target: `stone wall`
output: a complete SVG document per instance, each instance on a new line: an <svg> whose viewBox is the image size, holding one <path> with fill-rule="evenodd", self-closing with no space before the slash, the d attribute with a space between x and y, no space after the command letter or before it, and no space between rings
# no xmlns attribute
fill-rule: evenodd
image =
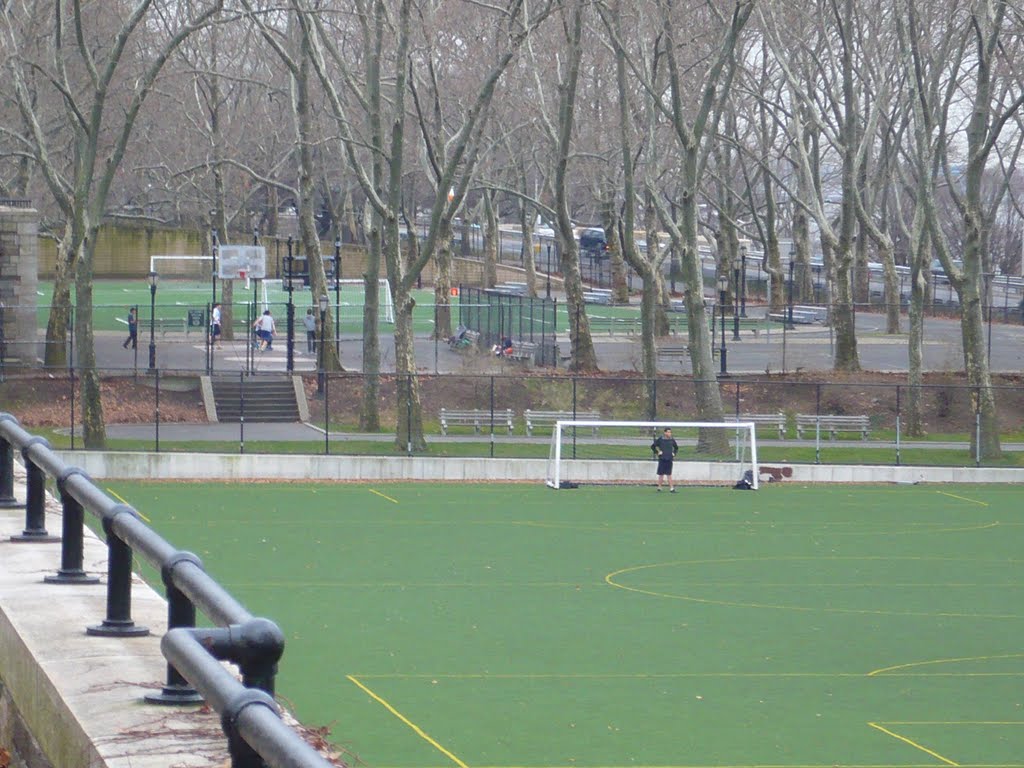
<svg viewBox="0 0 1024 768"><path fill-rule="evenodd" d="M0 303L2 315L2 338L5 343L2 352L7 360L18 361L26 365L35 364L37 352L38 226L38 214L27 201L0 200Z"/></svg>

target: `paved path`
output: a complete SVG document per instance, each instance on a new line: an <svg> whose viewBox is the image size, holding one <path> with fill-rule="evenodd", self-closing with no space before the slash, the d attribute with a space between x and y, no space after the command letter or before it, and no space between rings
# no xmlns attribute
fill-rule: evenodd
<svg viewBox="0 0 1024 768"><path fill-rule="evenodd" d="M741 341L735 341L727 321L726 345L729 374L756 374L832 369L834 344L830 329L819 326L800 326L788 332L778 325L756 337L749 331L741 331ZM884 334L884 316L861 313L857 314L858 348L862 369L876 371L902 371L907 369L906 335L892 336ZM485 371L513 373L522 369L518 363L468 356L450 350L446 344L420 336L414 341L418 369L433 373L479 373ZM963 367L959 321L928 318L923 352L925 370L960 371ZM222 349L215 350L214 365L215 372L284 372L287 368L286 343L280 338L269 352L251 353L243 342L225 342ZM161 370L206 371L206 346L202 334L186 336L179 333L155 337L156 364ZM148 366L148 334L140 334L138 350L122 349L123 333L96 333L96 352L99 365L106 370L145 370ZM599 367L609 373L640 370L640 341L637 335L596 335L594 339ZM993 372L1021 372L1024 368L1024 325L991 325L991 356ZM362 371L362 337L346 337L341 340L342 363L348 372ZM293 367L296 372L316 372L317 357L306 352L305 339L296 341ZM394 342L389 331L380 336L382 371L394 371ZM664 362L658 366L661 373L691 372L688 361L683 364ZM569 338L563 334L558 341L563 356L569 351ZM716 349L722 347L720 327L713 342Z"/></svg>

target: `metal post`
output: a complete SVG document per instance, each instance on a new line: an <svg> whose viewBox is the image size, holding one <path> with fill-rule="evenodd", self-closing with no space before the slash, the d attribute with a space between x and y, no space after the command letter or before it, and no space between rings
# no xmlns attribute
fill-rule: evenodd
<svg viewBox="0 0 1024 768"><path fill-rule="evenodd" d="M551 300L551 245L550 242L547 246L547 259L546 270L547 274L546 285L546 298Z"/></svg>
<svg viewBox="0 0 1024 768"><path fill-rule="evenodd" d="M795 252L791 250L790 255L788 285L788 314L787 321L785 325L789 328L793 328L793 303L794 281L794 270L795 262L794 260Z"/></svg>
<svg viewBox="0 0 1024 768"><path fill-rule="evenodd" d="M318 349L318 366L317 389L317 397L324 397L325 346L324 339L324 330L326 319L326 313L329 302L328 295L324 294L319 297L320 323L321 335Z"/></svg>
<svg viewBox="0 0 1024 768"><path fill-rule="evenodd" d="M340 282L342 278L341 273L342 262L341 261L341 241L340 235L335 238L335 341L336 353L340 359Z"/></svg>
<svg viewBox="0 0 1024 768"><path fill-rule="evenodd" d="M158 276L154 270L148 273L151 298L150 333L148 367L151 372L156 368L155 326L155 297L157 288Z"/></svg>
<svg viewBox="0 0 1024 768"><path fill-rule="evenodd" d="M740 271L739 266L734 266L733 274L734 282L733 305L733 341L740 341L739 292L740 294Z"/></svg>
<svg viewBox="0 0 1024 768"><path fill-rule="evenodd" d="M49 449L49 443L44 438L34 437L24 443L21 450L27 475L26 480L26 524L22 534L11 536L9 541L23 543L30 542L60 542L60 537L49 535L45 527L45 499L46 495L45 484L46 478L45 471L33 462L29 455L29 450L33 445L42 444Z"/></svg>
<svg viewBox="0 0 1024 768"><path fill-rule="evenodd" d="M10 442L4 438L0 436L0 509L20 508L24 505L19 503L14 495L13 481L14 477L14 449ZM4 415L3 420L17 422L12 416Z"/></svg>
<svg viewBox="0 0 1024 768"><path fill-rule="evenodd" d="M293 248L293 238L289 235L287 242L286 266L288 299L286 317L286 369L290 374L294 369L294 315L293 292L293 263L294 259Z"/></svg>
<svg viewBox="0 0 1024 768"><path fill-rule="evenodd" d="M721 318L721 336L720 359L720 377L727 377L727 357L726 336L725 307L727 299L728 278L725 274L721 274L718 279L720 312Z"/></svg>
<svg viewBox="0 0 1024 768"><path fill-rule="evenodd" d="M743 318L747 317L746 308L747 278L746 270L747 250L747 245L740 245L741 271L740 302L740 313Z"/></svg>
<svg viewBox="0 0 1024 768"><path fill-rule="evenodd" d="M98 577L88 575L83 568L84 528L84 509L80 502L67 492L64 486L68 478L76 474L84 475L84 471L76 467L66 467L56 479L62 504L62 542L61 565L57 574L44 577L44 582L52 584L92 584L100 582Z"/></svg>
<svg viewBox="0 0 1024 768"><path fill-rule="evenodd" d="M123 513L137 518L137 513L131 507L121 504L113 507L103 518L103 526L106 536L108 551L108 566L106 616L101 624L87 627L86 634L93 636L103 636L132 637L149 635L149 629L134 623L131 616L132 550L114 531L114 520Z"/></svg>

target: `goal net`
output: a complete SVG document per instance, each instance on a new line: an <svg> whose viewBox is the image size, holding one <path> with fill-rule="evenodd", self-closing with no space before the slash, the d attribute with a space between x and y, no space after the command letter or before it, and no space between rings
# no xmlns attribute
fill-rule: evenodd
<svg viewBox="0 0 1024 768"><path fill-rule="evenodd" d="M201 283L209 283L213 274L213 260L212 256L192 255L150 255L150 271L158 274L161 281L168 280Z"/></svg>
<svg viewBox="0 0 1024 768"><path fill-rule="evenodd" d="M673 478L677 484L712 485L758 488L758 470L755 425L749 422L725 423L703 422L566 420L556 422L552 429L550 450L546 475L546 485L556 489L586 484L655 484L657 476L657 458L652 449L653 439L663 436L663 430L669 428L679 447L673 466Z"/></svg>
<svg viewBox="0 0 1024 768"><path fill-rule="evenodd" d="M334 280L328 280L327 295L331 310L345 324L361 323L365 301L365 281L361 279L343 279L339 281L336 288ZM393 298L388 278L379 278L378 283L378 321L393 325L395 320ZM262 299L264 305L280 305L288 303L287 288L282 280L264 280ZM318 301L312 296L309 288L296 281L293 293L293 300L297 308L303 315L308 307L318 307Z"/></svg>

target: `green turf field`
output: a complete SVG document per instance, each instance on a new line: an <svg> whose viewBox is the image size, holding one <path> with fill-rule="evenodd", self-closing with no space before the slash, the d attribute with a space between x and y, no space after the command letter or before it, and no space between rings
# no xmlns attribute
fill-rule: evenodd
<svg viewBox="0 0 1024 768"><path fill-rule="evenodd" d="M98 280L93 286L94 326L97 331L125 330L128 307L135 305L139 306L140 330L146 330L150 315L150 291L144 275L137 280ZM167 279L157 285L155 317L159 319L184 318L190 308L205 310L212 299L212 286L210 282ZM640 326L639 308L635 306L623 307L587 305L587 313L593 325L593 333L638 334ZM344 285L338 298L340 302L341 334L361 333L362 286ZM423 334L432 332L434 320L434 295L431 288L413 291L417 304L414 313L414 332ZM279 287L279 281L270 281L265 295L260 290L255 298L261 309L265 299L280 323L285 315L288 293ZM38 321L43 328L47 323L52 295L52 283L40 283L38 294ZM246 291L240 281L235 288L235 313L240 320L247 316L247 305L253 302L253 290ZM296 290L293 295L297 322L314 303L310 290ZM557 327L560 332L568 331L569 319L565 303L560 301L557 310ZM672 313L669 318L674 330L681 333L686 327L686 316L682 313ZM333 307L336 294L331 290L329 296ZM218 300L221 300L221 285L218 281ZM392 327L387 324L381 324L382 331ZM459 299L453 299L456 307Z"/></svg>
<svg viewBox="0 0 1024 768"><path fill-rule="evenodd" d="M1024 492L1013 486L770 486L757 493L688 487L673 495L641 486L552 491L539 485L314 484L167 484L115 482L108 487L131 502L175 545L198 552L211 572L253 612L277 620L289 638L277 689L308 725L331 725L333 741L374 768L438 767L622 768L640 766L891 767L1024 765L1024 607Z"/></svg>

